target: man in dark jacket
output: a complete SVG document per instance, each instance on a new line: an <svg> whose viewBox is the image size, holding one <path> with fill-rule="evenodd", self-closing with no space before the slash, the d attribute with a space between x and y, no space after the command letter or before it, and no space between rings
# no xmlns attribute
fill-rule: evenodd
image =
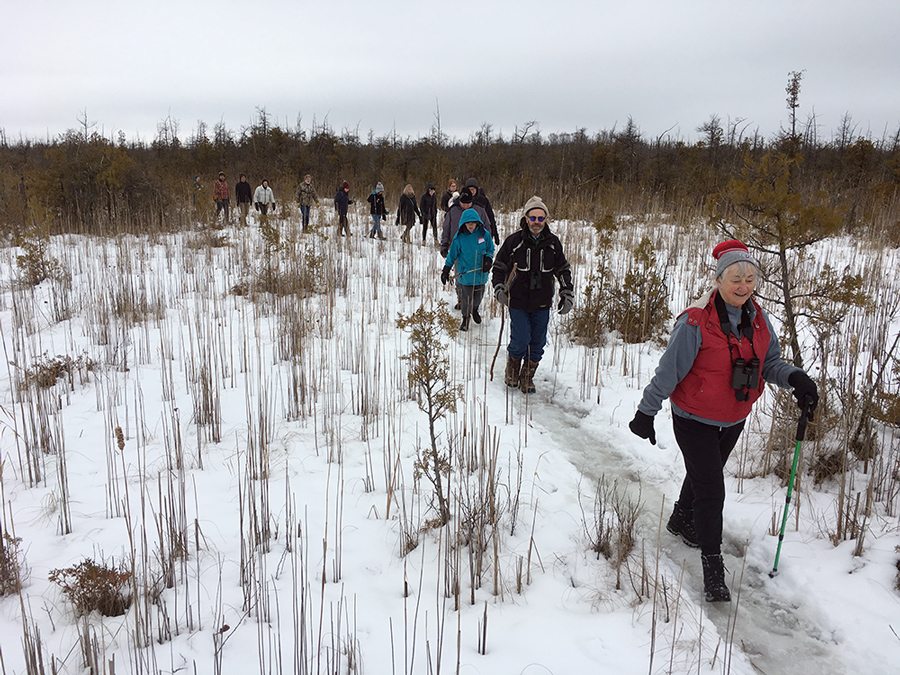
<svg viewBox="0 0 900 675"><path fill-rule="evenodd" d="M473 198L474 205L482 207L487 215L488 220L484 223L489 229L494 240L495 244L499 244L499 236L494 213L490 202L486 196L484 190L480 188L477 179L473 178L469 178L466 182L464 191L469 191Z"/></svg>
<svg viewBox="0 0 900 675"><path fill-rule="evenodd" d="M349 205L353 203L349 196L350 187L349 182L343 181L341 188L334 197L334 204L339 216L338 231L339 236L344 236L345 230L347 237L351 236L348 220L348 213Z"/></svg>
<svg viewBox="0 0 900 675"><path fill-rule="evenodd" d="M435 242L435 245L439 243L436 223L438 203L437 205L436 189L434 183L427 183L425 191L420 200L420 217L423 227L423 238L422 245L425 246L426 242L429 223L431 224Z"/></svg>
<svg viewBox="0 0 900 675"><path fill-rule="evenodd" d="M240 224L243 228L247 226L247 217L249 213L250 206L252 199L252 191L251 186L247 180L245 174L240 174L240 178L235 187L235 192L237 204L240 216Z"/></svg>
<svg viewBox="0 0 900 675"><path fill-rule="evenodd" d="M526 203L519 230L507 237L497 254L492 269L492 283L496 299L510 309L510 338L504 382L510 387L518 386L525 393L534 393L533 376L542 357L546 342L550 311L554 298L555 280L559 282L560 290L557 308L560 314L566 314L573 308L574 296L571 268L563 252L559 238L549 230L548 208L539 197L534 196Z"/></svg>

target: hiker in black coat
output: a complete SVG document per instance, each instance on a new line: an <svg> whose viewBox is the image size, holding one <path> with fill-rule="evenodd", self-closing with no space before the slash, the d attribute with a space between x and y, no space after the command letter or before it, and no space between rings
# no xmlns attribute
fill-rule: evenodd
<svg viewBox="0 0 900 675"><path fill-rule="evenodd" d="M340 189L335 196L334 201L335 207L338 213L339 218L338 227L338 235L343 237L345 231L347 237L351 236L348 220L348 214L349 206L354 202L349 197L350 186L348 181L344 181Z"/></svg>
<svg viewBox="0 0 900 675"><path fill-rule="evenodd" d="M477 179L473 178L469 178L466 182L464 189L469 190L473 197L474 204L483 208L487 215L489 222L485 223L489 230L496 244L499 244L499 236L494 213L490 202L486 196L484 190L480 188Z"/></svg>
<svg viewBox="0 0 900 675"><path fill-rule="evenodd" d="M388 213L385 206L384 195L384 188L382 183L378 182L372 193L366 198L370 205L370 211L373 221L373 227L368 234L369 238L373 238L377 236L380 240L384 240L385 238L380 225L382 219L387 217Z"/></svg>
<svg viewBox="0 0 900 675"><path fill-rule="evenodd" d="M415 194L412 186L407 184L399 200L398 209L396 219L396 224L403 225L405 229L402 235L401 240L406 243L411 243L410 236L410 232L415 224L417 217L421 219L421 214L418 207Z"/></svg>
<svg viewBox="0 0 900 675"><path fill-rule="evenodd" d="M510 331L505 378L507 386L520 388L523 393L535 392L533 377L544 352L551 309L553 305L556 281L559 285L559 300L556 308L560 314L567 314L572 308L574 300L572 273L559 239L549 228L549 211L541 199L535 195L526 203L519 230L507 237L497 253L492 268L492 283L496 299L509 308Z"/></svg>
<svg viewBox="0 0 900 675"><path fill-rule="evenodd" d="M436 244L438 243L437 222L436 224L438 206L434 183L428 183L419 203L421 215L420 217L423 227L422 243L425 247L429 223L431 224L434 238Z"/></svg>

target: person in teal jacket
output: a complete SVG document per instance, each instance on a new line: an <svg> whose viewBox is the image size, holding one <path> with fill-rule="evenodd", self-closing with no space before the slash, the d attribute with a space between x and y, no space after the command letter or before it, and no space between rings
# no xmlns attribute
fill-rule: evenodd
<svg viewBox="0 0 900 675"><path fill-rule="evenodd" d="M442 284L446 285L449 281L453 265L457 262L456 288L462 314L462 321L458 330L463 331L468 330L470 317L477 324L481 324L481 317L478 310L483 296L485 283L488 279L493 261L495 247L492 237L485 228L481 215L474 209L465 209L460 218L460 226L450 246L441 275Z"/></svg>

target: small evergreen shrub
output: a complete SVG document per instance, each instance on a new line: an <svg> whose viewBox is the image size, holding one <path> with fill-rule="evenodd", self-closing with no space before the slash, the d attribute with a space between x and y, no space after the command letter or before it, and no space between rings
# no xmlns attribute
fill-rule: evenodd
<svg viewBox="0 0 900 675"><path fill-rule="evenodd" d="M50 581L59 585L79 616L95 611L105 616L121 616L130 606L132 598L129 583L132 575L123 564L116 566L107 566L104 562L98 563L86 558L78 564L69 568L52 570L49 576Z"/></svg>
<svg viewBox="0 0 900 675"><path fill-rule="evenodd" d="M442 300L436 308L428 309L423 305L409 316L398 315L396 326L409 334L411 352L400 357L408 363L408 383L416 398L420 410L428 415L430 445L418 449L417 458L414 464L416 480L425 477L433 487L438 517L429 524L433 527L440 527L450 520L450 503L444 482L452 470L449 452L438 446L436 423L448 413L454 412L462 396L462 386L452 384L446 340L454 331L455 321Z"/></svg>
<svg viewBox="0 0 900 675"><path fill-rule="evenodd" d="M16 264L20 272L22 282L31 286L36 286L48 279L56 278L62 275L63 271L62 267L58 261L50 257L48 253L49 241L49 236L35 229L23 235L18 241L18 245L24 252L16 256Z"/></svg>
<svg viewBox="0 0 900 675"><path fill-rule="evenodd" d="M609 332L616 331L625 343L636 343L659 337L665 332L671 313L668 308L668 292L664 277L657 272L656 254L649 239L645 237L634 251L629 268L621 278L615 278L603 253L603 245L599 253L597 268L589 277L582 303L577 303L569 325L570 331L576 342L590 346L601 346Z"/></svg>

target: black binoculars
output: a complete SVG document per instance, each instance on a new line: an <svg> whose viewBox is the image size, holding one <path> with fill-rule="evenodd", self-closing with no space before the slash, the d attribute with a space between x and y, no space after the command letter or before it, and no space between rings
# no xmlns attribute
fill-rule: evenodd
<svg viewBox="0 0 900 675"><path fill-rule="evenodd" d="M732 388L736 390L735 394L737 401L745 401L749 399L749 390L758 388L760 371L760 363L758 358L753 358L748 361L742 358L738 358L733 362L732 384Z"/></svg>

